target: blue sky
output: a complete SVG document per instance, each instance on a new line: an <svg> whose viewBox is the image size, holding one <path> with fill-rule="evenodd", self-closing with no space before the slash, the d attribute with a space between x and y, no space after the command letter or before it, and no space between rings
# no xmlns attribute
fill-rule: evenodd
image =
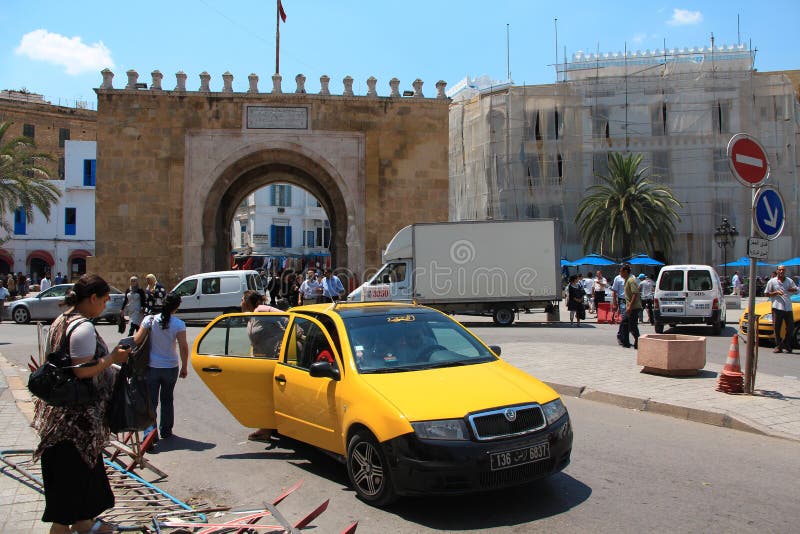
<svg viewBox="0 0 800 534"><path fill-rule="evenodd" d="M435 81L443 79L451 86L466 76L488 75L497 80L506 78L506 24L510 25L510 69L515 84L553 83L556 52L555 21L557 17L559 60L579 50L607 52L652 49L708 45L712 31L717 45L737 43L737 13L743 42L758 49L755 65L760 71L798 69L800 4L799 0L749 1L577 1L567 2L510 0L445 2L433 0L406 0L398 3L379 0L282 0L288 19L281 27L281 69L284 91L294 89L295 74L306 74L308 92L318 92L320 74L330 75L332 93L341 93L343 76L353 76L355 94L365 94L367 77L378 77L378 95L389 95L388 79L399 77L402 89L410 89L413 79L422 78L426 97L435 95ZM38 0L0 0L0 89L25 89L42 94L53 103L73 105L76 100L86 100L94 109L96 100L93 89L101 84L100 70L108 66L115 72L114 87L124 87L128 68L138 70L141 82L151 82L150 72L158 68L164 75L163 88L173 89L177 70L188 74L187 89L197 89L202 70L211 73L211 90L221 90L224 71L234 74L234 90L247 90L247 77L252 71L260 75L260 91L269 91L275 66L275 0L140 0L133 2Z"/></svg>

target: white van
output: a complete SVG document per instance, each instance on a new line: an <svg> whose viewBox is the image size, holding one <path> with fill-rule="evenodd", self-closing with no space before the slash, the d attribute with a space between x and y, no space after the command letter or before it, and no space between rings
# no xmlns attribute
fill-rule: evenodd
<svg viewBox="0 0 800 534"><path fill-rule="evenodd" d="M725 325L726 309L720 277L713 267L706 265L667 265L661 269L655 286L654 303L655 322L654 327L656 333L663 333L666 323L672 327L679 324L703 324L711 326L713 335L720 335Z"/></svg>
<svg viewBox="0 0 800 534"><path fill-rule="evenodd" d="M261 278L257 271L251 270L233 270L197 274L184 278L172 291L182 297L179 313L180 317L184 319L210 320L223 313L236 312L241 311L241 301L243 293L248 290L254 290L264 295L264 288Z"/></svg>

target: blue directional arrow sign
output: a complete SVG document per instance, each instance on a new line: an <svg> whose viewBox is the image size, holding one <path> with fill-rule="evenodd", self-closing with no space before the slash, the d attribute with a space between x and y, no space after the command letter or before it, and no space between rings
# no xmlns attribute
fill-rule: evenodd
<svg viewBox="0 0 800 534"><path fill-rule="evenodd" d="M769 240L773 240L781 234L785 223L785 212L783 199L778 191L770 187L764 187L759 189L754 199L753 214L755 226L759 233L765 238Z"/></svg>

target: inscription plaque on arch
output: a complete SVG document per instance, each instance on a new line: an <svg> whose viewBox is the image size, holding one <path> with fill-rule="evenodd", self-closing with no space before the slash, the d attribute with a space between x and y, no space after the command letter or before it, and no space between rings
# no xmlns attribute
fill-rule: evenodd
<svg viewBox="0 0 800 534"><path fill-rule="evenodd" d="M246 117L246 128L251 129L308 129L308 107L286 107L264 106L248 106Z"/></svg>

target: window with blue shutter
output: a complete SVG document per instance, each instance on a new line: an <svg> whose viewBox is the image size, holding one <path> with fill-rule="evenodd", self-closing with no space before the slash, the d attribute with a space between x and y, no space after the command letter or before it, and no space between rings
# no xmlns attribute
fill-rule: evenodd
<svg viewBox="0 0 800 534"><path fill-rule="evenodd" d="M313 231L308 231L306 232L307 236L307 246L310 247L314 247L315 245L315 232Z"/></svg>
<svg viewBox="0 0 800 534"><path fill-rule="evenodd" d="M76 235L76 208L65 208L65 235Z"/></svg>
<svg viewBox="0 0 800 534"><path fill-rule="evenodd" d="M15 210L14 225L14 234L19 235L26 235L26 216L24 211L22 207Z"/></svg>
<svg viewBox="0 0 800 534"><path fill-rule="evenodd" d="M292 227L290 226L286 226L285 229L285 235L286 247L292 247Z"/></svg>
<svg viewBox="0 0 800 534"><path fill-rule="evenodd" d="M96 186L96 159L88 159L84 161L84 165L83 186Z"/></svg>

